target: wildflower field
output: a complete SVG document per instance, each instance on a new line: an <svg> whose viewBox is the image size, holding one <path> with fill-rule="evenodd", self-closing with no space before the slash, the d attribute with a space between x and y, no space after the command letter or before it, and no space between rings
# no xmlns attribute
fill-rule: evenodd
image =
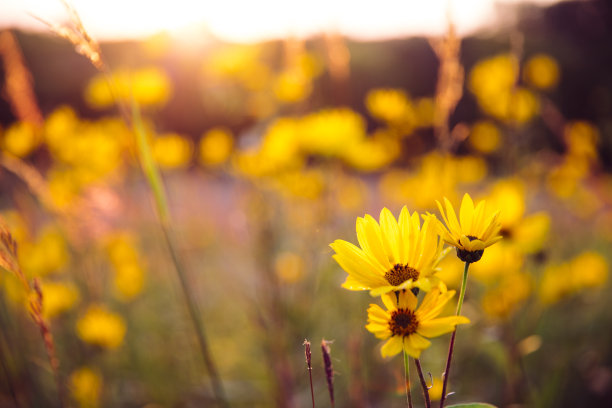
<svg viewBox="0 0 612 408"><path fill-rule="evenodd" d="M332 31L308 38L291 37L251 44L229 43L210 36L190 47L163 33L140 40L104 42L91 38L76 9L66 3L66 21L50 21L37 14L46 32L0 30L0 407L452 407L612 407L612 300L609 273L612 251L612 53L611 7L602 1L564 1L546 8L522 5L515 23L490 31L460 37L450 19L445 35L361 42Z"/></svg>

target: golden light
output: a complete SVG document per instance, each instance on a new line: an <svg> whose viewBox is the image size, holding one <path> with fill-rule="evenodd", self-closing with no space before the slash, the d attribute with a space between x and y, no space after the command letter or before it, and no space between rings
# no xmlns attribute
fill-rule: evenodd
<svg viewBox="0 0 612 408"><path fill-rule="evenodd" d="M450 15L460 34L468 34L487 27L494 27L506 5L519 2L519 0L494 1L486 0L448 0L412 1L380 0L376 3L345 0L332 1L324 0L299 1L281 0L262 0L255 2L240 0L226 0L222 2L200 2L187 0L161 1L129 0L109 0L102 2L87 0L73 0L72 4L79 13L85 25L93 36L99 39L137 38L163 31L179 34L184 30L193 33L193 27L204 26L214 35L224 40L240 42L254 42L274 38L281 38L289 35L303 37L321 32L336 31L354 38L363 39L378 39L412 35L433 35L445 33ZM63 22L68 16L60 0L24 0L11 2L3 7L3 12L0 16L0 26L11 26L44 29L29 13L51 22ZM534 4L550 4L559 0L532 0Z"/></svg>

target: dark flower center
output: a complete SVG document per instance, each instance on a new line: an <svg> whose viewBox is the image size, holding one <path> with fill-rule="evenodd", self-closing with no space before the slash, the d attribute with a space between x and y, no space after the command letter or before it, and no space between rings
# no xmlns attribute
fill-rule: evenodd
<svg viewBox="0 0 612 408"><path fill-rule="evenodd" d="M391 313L391 318L389 324L389 328L394 336L400 336L404 337L415 333L418 327L418 321L416 318L414 311L406 309L398 309Z"/></svg>
<svg viewBox="0 0 612 408"><path fill-rule="evenodd" d="M410 279L414 281L418 280L419 276L419 271L413 268L406 265L396 264L391 270L385 273L384 277L392 286L397 286Z"/></svg>
<svg viewBox="0 0 612 408"><path fill-rule="evenodd" d="M456 248L457 257L464 262L471 263L476 262L481 259L481 258L485 250L481 250L469 251L464 249ZM468 234L467 238L471 241L478 239L479 238L469 235Z"/></svg>

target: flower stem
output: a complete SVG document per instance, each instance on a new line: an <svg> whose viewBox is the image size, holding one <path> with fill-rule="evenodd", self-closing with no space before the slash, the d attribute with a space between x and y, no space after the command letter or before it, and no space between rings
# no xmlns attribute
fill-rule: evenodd
<svg viewBox="0 0 612 408"><path fill-rule="evenodd" d="M456 327L452 334L449 346L449 350L445 370L443 376L444 378L442 391L439 408L443 408L446 396L447 387L453 353L456 334ZM461 289L458 301L456 313L457 317L461 311L466 290L468 270L469 266L469 262L466 261L463 275Z"/></svg>
<svg viewBox="0 0 612 408"><path fill-rule="evenodd" d="M431 404L429 394L429 390L423 375L421 364L419 359L415 359L415 363L417 368L417 370L419 377L423 390L424 397L425 403L426 408L431 408Z"/></svg>
<svg viewBox="0 0 612 408"><path fill-rule="evenodd" d="M409 357L404 349L403 352L404 366L405 386L406 394L408 407L413 408L412 400L411 395L410 385L409 378L410 380L409 369Z"/></svg>
<svg viewBox="0 0 612 408"><path fill-rule="evenodd" d="M179 255L176 239L173 233L170 212L163 183L157 167L153 159L138 106L133 102L132 109L132 116L133 124L136 135L142 168L153 195L160 223L181 287L191 319L193 323L200 348L211 382L212 388L219 407L225 408L229 406L215 362L210 352L204 326L192 288L188 280L185 267Z"/></svg>

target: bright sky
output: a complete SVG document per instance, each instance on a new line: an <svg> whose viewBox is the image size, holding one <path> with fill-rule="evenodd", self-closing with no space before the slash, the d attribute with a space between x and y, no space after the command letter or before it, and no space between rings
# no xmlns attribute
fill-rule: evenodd
<svg viewBox="0 0 612 408"><path fill-rule="evenodd" d="M147 36L163 30L178 34L203 24L215 35L228 41L251 42L290 35L306 36L320 32L334 30L358 39L378 39L417 34L442 34L447 28L447 9L451 10L453 20L460 34L469 34L479 29L493 26L505 12L504 4L517 3L522 0L385 0L369 1L347 0L184 0L71 0L89 33L96 39L115 39ZM44 26L27 13L33 14L51 23L60 23L66 20L67 14L60 0L0 0L0 27L15 26L43 30ZM532 3L550 4L560 0L528 0Z"/></svg>

